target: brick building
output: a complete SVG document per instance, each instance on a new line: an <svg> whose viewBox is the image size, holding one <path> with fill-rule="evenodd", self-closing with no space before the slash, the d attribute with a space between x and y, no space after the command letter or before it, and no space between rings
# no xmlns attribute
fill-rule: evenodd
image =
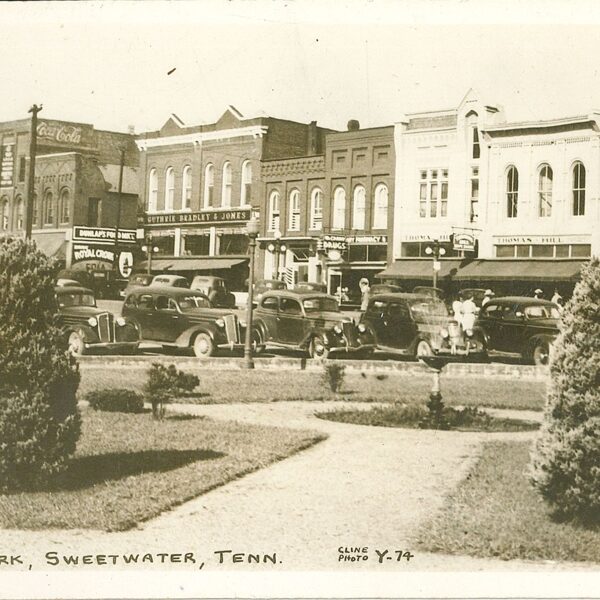
<svg viewBox="0 0 600 600"><path fill-rule="evenodd" d="M114 239L118 208L118 186L121 148L125 148L125 156L119 225L121 245L120 252L127 252L129 267L133 253L131 249L135 243L137 199L137 175L138 155L133 135L94 129L92 125L45 119L39 119L37 131L37 146L32 229L32 238L46 254L59 258L68 267L95 270L108 270L114 267ZM0 123L0 234L5 235L24 235L25 229L30 136L30 120L22 120Z"/></svg>

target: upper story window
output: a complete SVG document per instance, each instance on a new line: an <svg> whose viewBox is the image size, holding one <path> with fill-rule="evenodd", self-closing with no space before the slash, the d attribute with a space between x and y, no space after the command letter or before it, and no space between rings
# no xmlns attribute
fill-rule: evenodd
<svg viewBox="0 0 600 600"><path fill-rule="evenodd" d="M24 230L24 203L22 197L18 196L16 200L16 208L15 212L16 220L16 230Z"/></svg>
<svg viewBox="0 0 600 600"><path fill-rule="evenodd" d="M213 207L214 203L214 164L208 164L205 169L204 190L204 208L209 208Z"/></svg>
<svg viewBox="0 0 600 600"><path fill-rule="evenodd" d="M181 205L183 209L191 209L192 191L192 170L191 166L187 165L183 168L182 181L182 200Z"/></svg>
<svg viewBox="0 0 600 600"><path fill-rule="evenodd" d="M232 187L232 168L231 163L227 162L223 165L222 174L222 190L221 207L231 207Z"/></svg>
<svg viewBox="0 0 600 600"><path fill-rule="evenodd" d="M157 171L154 167L150 172L149 176L148 189L148 203L147 208L148 212L154 212L157 210L158 202L158 178Z"/></svg>
<svg viewBox="0 0 600 600"><path fill-rule="evenodd" d="M388 219L388 187L384 184L378 184L375 189L374 196L374 205L373 228L376 229L387 229Z"/></svg>
<svg viewBox="0 0 600 600"><path fill-rule="evenodd" d="M322 230L323 206L323 194L320 188L316 187L311 191L310 214L310 230Z"/></svg>
<svg viewBox="0 0 600 600"><path fill-rule="evenodd" d="M9 226L9 202L7 197L3 197L0 201L0 205L1 221L2 230L8 230Z"/></svg>
<svg viewBox="0 0 600 600"><path fill-rule="evenodd" d="M300 231L300 194L299 190L295 189L290 192L289 203L289 225L288 229L291 231Z"/></svg>
<svg viewBox="0 0 600 600"><path fill-rule="evenodd" d="M278 191L273 191L270 195L269 200L268 223L269 231L279 231L280 227L280 195Z"/></svg>
<svg viewBox="0 0 600 600"><path fill-rule="evenodd" d="M44 198L44 224L49 225L54 224L54 202L53 195L51 191L46 191Z"/></svg>
<svg viewBox="0 0 600 600"><path fill-rule="evenodd" d="M572 172L573 174L573 189L572 187L573 195L573 216L583 216L585 212L586 176L585 166L580 161L574 164Z"/></svg>
<svg viewBox="0 0 600 600"><path fill-rule="evenodd" d="M333 210L332 227L334 229L345 229L346 202L346 193L344 187L338 186L334 192Z"/></svg>
<svg viewBox="0 0 600 600"><path fill-rule="evenodd" d="M422 218L435 218L447 216L448 193L448 169L431 169L420 171L419 196L419 216Z"/></svg>
<svg viewBox="0 0 600 600"><path fill-rule="evenodd" d="M70 219L70 194L68 189L63 189L60 196L60 223L69 223Z"/></svg>
<svg viewBox="0 0 600 600"><path fill-rule="evenodd" d="M516 218L518 214L518 201L519 185L518 170L512 165L507 169L506 180L506 200L507 218Z"/></svg>
<svg viewBox="0 0 600 600"><path fill-rule="evenodd" d="M553 176L552 168L548 164L544 164L539 168L538 187L539 211L539 217L550 217L552 213L552 198Z"/></svg>
<svg viewBox="0 0 600 600"><path fill-rule="evenodd" d="M240 206L247 206L251 205L251 195L252 173L252 167L251 162L247 160L242 164L241 175L241 185Z"/></svg>
<svg viewBox="0 0 600 600"><path fill-rule="evenodd" d="M88 200L88 210L87 225L91 227L96 227L100 225L101 217L101 199L96 197L89 197Z"/></svg>
<svg viewBox="0 0 600 600"><path fill-rule="evenodd" d="M477 222L479 217L479 167L471 167L470 190L470 222Z"/></svg>
<svg viewBox="0 0 600 600"><path fill-rule="evenodd" d="M354 188L353 199L352 224L352 229L365 229L366 196L366 191L363 185L358 185Z"/></svg>
<svg viewBox="0 0 600 600"><path fill-rule="evenodd" d="M172 167L168 167L166 171L165 182L165 211L172 211L174 208L174 199L175 185L174 170Z"/></svg>
<svg viewBox="0 0 600 600"><path fill-rule="evenodd" d="M480 146L479 131L477 126L472 126L472 159L480 159Z"/></svg>
<svg viewBox="0 0 600 600"><path fill-rule="evenodd" d="M32 217L32 224L37 224L38 222L38 198L36 193L34 193L33 196Z"/></svg>

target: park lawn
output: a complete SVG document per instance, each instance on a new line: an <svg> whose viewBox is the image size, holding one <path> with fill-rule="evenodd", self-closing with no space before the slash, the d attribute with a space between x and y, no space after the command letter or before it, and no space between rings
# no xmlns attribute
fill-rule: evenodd
<svg viewBox="0 0 600 600"><path fill-rule="evenodd" d="M312 370L212 370L200 367L188 371L197 375L201 381L196 394L186 398L179 398L178 402L209 404L215 403L337 400L348 401L422 403L427 400L431 387L431 376L425 373L421 375L396 373L347 373L340 394L333 394L321 382L321 372ZM540 381L510 380L493 378L468 378L462 379L442 376L442 391L445 404L452 406L476 406L512 409L543 410L546 384ZM146 371L150 365L132 365L110 369L82 366L81 371L80 399L90 390L111 387L125 387L140 391L146 379Z"/></svg>
<svg viewBox="0 0 600 600"><path fill-rule="evenodd" d="M489 442L484 447L481 457L471 472L455 492L449 498L443 511L421 529L418 535L418 543L423 550L451 554L465 554L480 557L492 557L510 559L600 562L600 531L588 530L565 523L554 522L549 513L548 507L529 482L527 472L531 442Z"/></svg>
<svg viewBox="0 0 600 600"><path fill-rule="evenodd" d="M0 527L21 529L80 528L107 530L125 530L212 489L309 447L326 437L316 432L215 421L205 418L174 414L162 421L154 421L149 413L131 414L100 412L84 409L82 413L82 433L72 465L48 491L24 492L0 495Z"/></svg>

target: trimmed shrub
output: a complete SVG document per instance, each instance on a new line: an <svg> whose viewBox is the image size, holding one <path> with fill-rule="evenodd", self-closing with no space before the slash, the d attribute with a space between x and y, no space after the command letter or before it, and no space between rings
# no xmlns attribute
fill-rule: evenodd
<svg viewBox="0 0 600 600"><path fill-rule="evenodd" d="M80 418L77 408L76 393L79 382L78 364L68 352L65 337L54 321L55 312L54 283L57 266L56 262L37 250L34 242L18 239L5 238L0 241L0 489L7 490L44 484L54 474L63 470L69 457L73 454L80 434Z"/></svg>
<svg viewBox="0 0 600 600"><path fill-rule="evenodd" d="M575 288L573 296L562 313L560 332L552 350L550 370L551 384L547 397L544 422L532 456L532 481L558 517L588 524L600 525L600 261L595 257L582 270L581 279Z"/></svg>
<svg viewBox="0 0 600 600"><path fill-rule="evenodd" d="M335 362L324 362L323 365L322 381L325 386L329 388L332 392L337 393L341 391L345 376L345 365Z"/></svg>
<svg viewBox="0 0 600 600"><path fill-rule="evenodd" d="M144 409L144 403L142 395L133 390L120 388L112 388L108 389L96 390L87 393L85 399L94 410L98 410L112 412L135 413L141 413Z"/></svg>
<svg viewBox="0 0 600 600"><path fill-rule="evenodd" d="M169 403L173 398L186 393L192 392L199 384L199 380L197 376L180 371L173 364L166 366L159 363L153 363L148 370L148 379L143 389L144 395L144 399L152 405L152 410L153 418L158 419L163 419L165 412L165 404Z"/></svg>

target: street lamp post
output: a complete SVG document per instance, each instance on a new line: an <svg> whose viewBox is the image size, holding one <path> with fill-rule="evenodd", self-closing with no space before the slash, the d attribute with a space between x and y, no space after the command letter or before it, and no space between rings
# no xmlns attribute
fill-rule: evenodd
<svg viewBox="0 0 600 600"><path fill-rule="evenodd" d="M432 256L433 260L433 287L437 289L437 274L441 267L439 260L439 258L445 255L446 251L440 244L439 240L434 240L431 246L427 246L425 249L425 253Z"/></svg>
<svg viewBox="0 0 600 600"><path fill-rule="evenodd" d="M281 255L287 251L287 247L283 241L282 243L281 237L282 235L280 231L276 231L274 235L273 241L269 243L267 247L268 251L274 255L273 279L280 279L280 259Z"/></svg>
<svg viewBox="0 0 600 600"><path fill-rule="evenodd" d="M156 246L152 246L152 234L148 233L146 240L146 244L142 246L142 251L146 253L147 265L147 274L150 275L152 268L152 258L153 254L159 252L159 248Z"/></svg>
<svg viewBox="0 0 600 600"><path fill-rule="evenodd" d="M246 369L254 369L254 364L252 350L252 334L253 312L253 297L254 275L255 250L256 246L256 239L259 233L259 220L253 217L247 224L247 233L249 240L249 267L248 290L247 304L246 327L245 335L244 356L242 367Z"/></svg>

